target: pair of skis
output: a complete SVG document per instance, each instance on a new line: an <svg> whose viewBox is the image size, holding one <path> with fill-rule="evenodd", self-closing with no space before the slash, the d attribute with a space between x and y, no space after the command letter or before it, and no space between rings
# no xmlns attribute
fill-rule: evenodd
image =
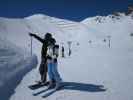
<svg viewBox="0 0 133 100"><path fill-rule="evenodd" d="M50 85L49 84L49 82L43 83L42 83L38 81L36 81L36 83L32 85L31 85L28 87L32 90L35 90L42 87Z"/></svg>
<svg viewBox="0 0 133 100"><path fill-rule="evenodd" d="M33 94L33 96L37 96L42 93L46 93L41 97L44 98L45 98L51 95L57 91L59 91L59 88L58 90L56 89L49 89L48 87L43 90Z"/></svg>
<svg viewBox="0 0 133 100"><path fill-rule="evenodd" d="M45 98L51 95L57 91L61 90L64 86L65 85L61 85L58 89L54 88L50 88L48 87L43 90L33 94L33 96L37 96L41 94L42 93L46 92L42 97L43 98ZM43 83L45 84L40 84L38 81L37 83L29 86L30 89L33 90L40 89L38 88L44 87L49 85L49 82ZM48 91L49 92L47 92L47 91Z"/></svg>

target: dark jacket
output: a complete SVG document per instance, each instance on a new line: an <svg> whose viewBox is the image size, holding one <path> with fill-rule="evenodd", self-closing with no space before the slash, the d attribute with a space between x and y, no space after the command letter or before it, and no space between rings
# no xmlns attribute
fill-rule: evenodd
<svg viewBox="0 0 133 100"><path fill-rule="evenodd" d="M41 53L41 57L42 59L46 59L47 51L47 46L48 48L50 38L48 39L43 39L38 36L34 34L33 36L43 44L42 47Z"/></svg>

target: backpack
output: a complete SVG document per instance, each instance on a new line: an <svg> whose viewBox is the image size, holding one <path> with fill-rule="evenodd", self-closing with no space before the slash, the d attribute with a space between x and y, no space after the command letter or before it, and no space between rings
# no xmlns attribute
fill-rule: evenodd
<svg viewBox="0 0 133 100"><path fill-rule="evenodd" d="M50 45L49 47L48 45L47 54L47 58L50 59L55 59L56 57L56 60L59 55L59 45Z"/></svg>

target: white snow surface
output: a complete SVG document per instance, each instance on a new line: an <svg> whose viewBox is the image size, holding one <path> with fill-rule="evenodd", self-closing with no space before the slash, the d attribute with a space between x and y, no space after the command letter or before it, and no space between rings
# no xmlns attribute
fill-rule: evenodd
<svg viewBox="0 0 133 100"><path fill-rule="evenodd" d="M58 69L64 82L65 82L69 85L60 90L55 92L51 90L45 91L46 87L43 87L35 90L31 90L27 87L35 83L35 80L39 80L40 78L38 70L40 60L41 44L37 40L33 39L33 52L37 57L39 62L37 68L32 70L24 76L20 84L16 88L14 93L9 100L40 100L44 99L49 100L89 100L87 99L96 100L133 100L133 89L132 91L133 85L133 61L132 63L133 57L133 37L130 35L133 34L133 20L132 15L127 16L123 14L119 16L115 16L111 15L107 16L97 16L92 18L88 18L80 22L76 22L58 18L47 16L42 14L38 14L22 19L12 19L0 18L0 35L2 40L10 41L6 44L11 44L17 49L16 52L20 52L23 56L30 55L30 37L28 36L28 32L32 32L37 34L43 38L46 32L51 32L56 39L58 44L65 46L65 53L66 57L64 58L59 57L59 62ZM72 54L69 58L67 55L68 51L68 41L72 41ZM109 37L110 39L110 49L109 46ZM20 59L15 58L16 61ZM13 51L14 50L9 50L9 52ZM35 96L34 94L39 94ZM31 62L31 66L33 65ZM76 44L79 43L79 45ZM7 58L10 59L10 57ZM22 64L25 65L25 63Z"/></svg>

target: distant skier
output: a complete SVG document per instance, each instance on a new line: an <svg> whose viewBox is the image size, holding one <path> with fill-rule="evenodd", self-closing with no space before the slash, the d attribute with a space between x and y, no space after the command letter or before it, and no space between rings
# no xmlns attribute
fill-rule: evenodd
<svg viewBox="0 0 133 100"><path fill-rule="evenodd" d="M61 49L62 55L62 57L65 57L64 52L64 46L63 45Z"/></svg>
<svg viewBox="0 0 133 100"><path fill-rule="evenodd" d="M46 33L43 40L42 38L41 38L35 34L31 33L29 33L29 35L35 38L40 41L43 45L42 44L41 57L41 63L39 69L39 70L41 77L41 81L38 83L47 83L47 47L49 46L50 42L51 38L52 40L52 35L50 33Z"/></svg>
<svg viewBox="0 0 133 100"><path fill-rule="evenodd" d="M59 74L57 67L58 67L58 63L57 59L59 54L59 45L54 44L56 43L55 39L51 39L50 45L48 46L47 55L47 59L48 69L48 73L50 81L49 88L54 88L54 86L56 90L57 89L60 87L60 84L62 80ZM52 81L55 80L55 82Z"/></svg>
<svg viewBox="0 0 133 100"><path fill-rule="evenodd" d="M68 55L70 56L72 52L70 48L69 49Z"/></svg>
<svg viewBox="0 0 133 100"><path fill-rule="evenodd" d="M68 51L69 49L68 54L70 56L72 52L71 49L71 47L72 41L68 41L68 47L69 48Z"/></svg>

